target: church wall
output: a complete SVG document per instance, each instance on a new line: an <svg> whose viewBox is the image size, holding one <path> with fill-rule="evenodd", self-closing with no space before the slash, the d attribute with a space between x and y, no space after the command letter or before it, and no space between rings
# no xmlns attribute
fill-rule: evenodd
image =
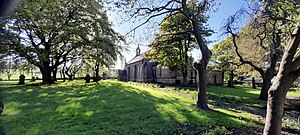
<svg viewBox="0 0 300 135"><path fill-rule="evenodd" d="M223 85L224 83L223 81L224 77L222 72L214 71L208 71L207 78L207 84L212 85Z"/></svg>
<svg viewBox="0 0 300 135"><path fill-rule="evenodd" d="M122 76L122 80L120 77L120 80L132 81L141 82L150 82L148 83L154 82L170 84L175 84L176 80L181 82L180 83L184 82L183 81L183 77L181 72L179 71L171 70L168 68L163 67L157 62L150 62L151 59L147 58L145 58L141 60L134 63L131 63L127 65L125 65L125 69L127 74L127 77ZM210 85L223 85L223 81L224 77L222 72L210 71L208 71L207 76L207 83ZM187 79L187 83L191 83L190 82L191 79L193 84L196 82L195 78L196 74L196 70L192 70L188 71Z"/></svg>
<svg viewBox="0 0 300 135"><path fill-rule="evenodd" d="M118 80L121 81L127 81L127 71L125 70L118 70Z"/></svg>
<svg viewBox="0 0 300 135"><path fill-rule="evenodd" d="M150 59L143 59L143 60L133 63L129 64L125 66L125 70L127 71L128 77L127 76L128 80L128 81L145 82L151 82L152 80L152 75L151 77L152 71L150 62L149 64ZM146 62L147 63L146 66L142 65ZM135 69L136 71L136 78L135 75ZM128 69L129 68L131 69Z"/></svg>
<svg viewBox="0 0 300 135"><path fill-rule="evenodd" d="M142 65L142 61L134 63L133 63L125 66L125 70L127 71L127 80L130 81L136 81L140 82L142 81L141 78L141 68L140 66ZM136 72L136 76L135 74Z"/></svg>
<svg viewBox="0 0 300 135"><path fill-rule="evenodd" d="M156 76L156 74L157 70L155 68L157 64L157 62L150 62L151 59L144 59L144 61L145 65L143 65L144 67L143 78L143 82L147 82L152 83L150 82L155 82Z"/></svg>
<svg viewBox="0 0 300 135"><path fill-rule="evenodd" d="M157 66L156 69L157 70L156 75L157 79L156 77L156 82L169 84L173 84L177 81L175 80L179 80L181 84L183 81L183 76L181 72L179 71L174 70L170 70L170 69L165 67ZM187 79L187 83L189 83L192 78L193 82L194 83L195 83L195 79L194 81L195 76L195 72L196 71L192 70L188 72ZM193 75L191 78L191 74ZM192 72L194 73L191 73Z"/></svg>

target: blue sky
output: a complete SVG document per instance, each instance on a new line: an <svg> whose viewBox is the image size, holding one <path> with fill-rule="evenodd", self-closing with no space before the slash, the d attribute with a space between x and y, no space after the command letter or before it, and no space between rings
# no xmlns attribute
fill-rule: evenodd
<svg viewBox="0 0 300 135"><path fill-rule="evenodd" d="M222 36L223 31L221 29L224 24L229 16L233 15L242 7L247 6L247 3L243 0L217 0L217 2L221 4L214 7L218 9L214 12L209 13L210 19L209 17L208 23L207 23L209 27L215 31L215 33L211 36L207 38L209 40L214 42L208 46L212 47L213 43L217 43L218 42L226 38L226 36ZM157 27L158 26L153 26L153 22L156 21L160 22L160 21L162 17L160 17L155 19L152 23L149 23L139 28L133 33L127 36L126 37L128 44L126 47L129 50L123 52L124 58L127 62L135 56L135 50L138 44L140 44L141 48L141 52L144 52L150 49L146 46L153 41L153 36L155 32L158 32ZM108 15L110 20L113 24L114 29L122 35L126 35L125 34L136 26L140 24L141 22L137 21L123 22L126 18L125 14L109 11L108 10ZM124 61L120 61L122 60L120 59L117 60L115 68L120 69L124 67ZM193 51L192 53L193 57L199 57L199 51Z"/></svg>

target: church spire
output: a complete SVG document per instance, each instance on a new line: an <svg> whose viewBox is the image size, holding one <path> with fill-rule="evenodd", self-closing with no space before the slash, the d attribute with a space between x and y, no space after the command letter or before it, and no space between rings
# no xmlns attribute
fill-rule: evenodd
<svg viewBox="0 0 300 135"><path fill-rule="evenodd" d="M138 46L136 50L136 56L140 55L140 48L138 43Z"/></svg>

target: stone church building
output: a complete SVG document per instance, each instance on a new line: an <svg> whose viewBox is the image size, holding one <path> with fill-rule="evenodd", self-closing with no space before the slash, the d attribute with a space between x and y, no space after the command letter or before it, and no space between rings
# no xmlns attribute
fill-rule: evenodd
<svg viewBox="0 0 300 135"><path fill-rule="evenodd" d="M172 70L166 67L163 67L159 62L155 62L151 61L151 58L147 58L144 53L140 54L140 50L139 46L136 50L136 56L125 64L125 69L123 70L119 70L119 74L118 79L121 81L132 81L136 82L155 83L175 84L179 84L183 82L183 77L181 72L177 70ZM208 84L215 85L223 85L223 81L224 77L222 72L218 72L210 71L212 72L208 72ZM196 72L192 67L191 69L188 73L187 78L187 83L191 84L196 82L195 81Z"/></svg>

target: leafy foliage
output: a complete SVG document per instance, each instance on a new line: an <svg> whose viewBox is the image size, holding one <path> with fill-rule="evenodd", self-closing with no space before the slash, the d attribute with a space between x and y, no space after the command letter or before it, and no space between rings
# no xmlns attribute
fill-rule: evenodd
<svg viewBox="0 0 300 135"><path fill-rule="evenodd" d="M192 29L187 18L183 15L179 13L178 14L170 16L166 16L163 22L160 26L160 34L156 36L155 41L150 45L151 49L147 54L149 58L150 57L154 60L159 62L164 66L177 70L184 71L189 67L190 57L189 59L188 53L190 50L196 46L190 44L196 40L191 36L190 32Z"/></svg>
<svg viewBox="0 0 300 135"><path fill-rule="evenodd" d="M117 48L111 44L101 44L104 42L114 43L120 39L113 37L117 34L112 29L105 12L103 8L103 2L96 0L55 0L51 1L29 0L24 0L21 4L15 15L5 19L2 24L3 34L6 40L0 44L10 48L13 53L17 54L36 66L39 67L43 75L43 81L51 81L50 76L51 71L55 69L60 65L73 58L75 53L76 57L86 55L85 50L96 47L101 50L106 55L112 56L115 60Z"/></svg>
<svg viewBox="0 0 300 135"><path fill-rule="evenodd" d="M212 52L213 53L212 58L211 57L213 63L211 64L210 68L214 70L217 70L226 71L234 69L230 66L237 61L235 61L235 56L234 47L229 38L226 39L218 43L213 45Z"/></svg>

